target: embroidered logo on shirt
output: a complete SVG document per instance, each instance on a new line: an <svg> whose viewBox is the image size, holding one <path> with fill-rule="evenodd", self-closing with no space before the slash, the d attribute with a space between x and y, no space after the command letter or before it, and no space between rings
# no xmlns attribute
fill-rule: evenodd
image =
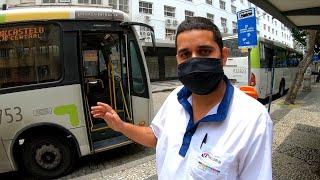
<svg viewBox="0 0 320 180"><path fill-rule="evenodd" d="M199 161L198 164L200 165L198 166L199 168L200 169L204 171L210 171L216 175L219 175L220 173L221 172L213 167L211 167Z"/></svg>
<svg viewBox="0 0 320 180"><path fill-rule="evenodd" d="M217 159L219 158L213 157L207 152L203 152L201 155L201 157L206 158L208 158L212 161L218 164L221 164L221 160Z"/></svg>

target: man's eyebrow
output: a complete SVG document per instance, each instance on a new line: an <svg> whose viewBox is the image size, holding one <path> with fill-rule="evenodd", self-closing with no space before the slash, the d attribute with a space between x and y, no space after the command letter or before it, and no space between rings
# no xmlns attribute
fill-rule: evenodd
<svg viewBox="0 0 320 180"><path fill-rule="evenodd" d="M215 48L209 45L201 45L197 48L200 49L213 49Z"/></svg>
<svg viewBox="0 0 320 180"><path fill-rule="evenodd" d="M186 48L178 50L178 54L190 51Z"/></svg>

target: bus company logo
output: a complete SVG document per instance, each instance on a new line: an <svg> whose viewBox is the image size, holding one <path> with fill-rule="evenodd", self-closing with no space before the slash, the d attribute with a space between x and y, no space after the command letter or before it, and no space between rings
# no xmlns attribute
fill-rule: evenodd
<svg viewBox="0 0 320 180"><path fill-rule="evenodd" d="M23 40L28 39L40 39L42 38L45 31L45 28L42 26L38 26L36 27L20 27L10 28L0 29L0 42L13 41Z"/></svg>
<svg viewBox="0 0 320 180"><path fill-rule="evenodd" d="M55 107L53 111L55 115L60 116L65 115L69 115L69 120L71 125L74 127L78 126L80 123L78 116L77 106L74 104L67 104L69 105L64 105Z"/></svg>

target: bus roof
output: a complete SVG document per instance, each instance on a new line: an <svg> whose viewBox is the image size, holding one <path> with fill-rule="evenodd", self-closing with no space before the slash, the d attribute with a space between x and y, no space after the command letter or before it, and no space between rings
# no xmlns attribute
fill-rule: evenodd
<svg viewBox="0 0 320 180"><path fill-rule="evenodd" d="M32 8L23 8L0 11L0 24L15 22L38 21L55 20L98 20L121 21L129 21L129 17L123 12L118 10L106 8L82 7L36 7Z"/></svg>
<svg viewBox="0 0 320 180"><path fill-rule="evenodd" d="M281 48L286 49L291 49L289 50L293 51L297 52L302 53L288 46L276 41L273 41L263 37L258 37L258 41L265 42L263 43L268 43ZM225 40L236 39L238 38L238 35L232 35L230 36L226 36L221 39Z"/></svg>

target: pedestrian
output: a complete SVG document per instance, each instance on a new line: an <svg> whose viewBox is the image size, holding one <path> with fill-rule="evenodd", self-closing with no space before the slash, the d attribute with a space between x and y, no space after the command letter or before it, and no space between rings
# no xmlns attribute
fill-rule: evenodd
<svg viewBox="0 0 320 180"><path fill-rule="evenodd" d="M151 123L150 127L140 127L122 121L117 114L109 105L101 103L91 109L94 117L103 118L111 128L122 133L136 142L149 147L156 147L156 155L157 173L159 179L235 179L254 180L261 179L272 180L271 160L272 146L272 122L265 107L255 100L232 86L228 79L224 74L223 67L227 61L228 49L223 47L222 38L218 28L210 20L200 17L190 17L181 23L177 30L176 40L178 77L184 86L176 88L168 97Z"/></svg>

